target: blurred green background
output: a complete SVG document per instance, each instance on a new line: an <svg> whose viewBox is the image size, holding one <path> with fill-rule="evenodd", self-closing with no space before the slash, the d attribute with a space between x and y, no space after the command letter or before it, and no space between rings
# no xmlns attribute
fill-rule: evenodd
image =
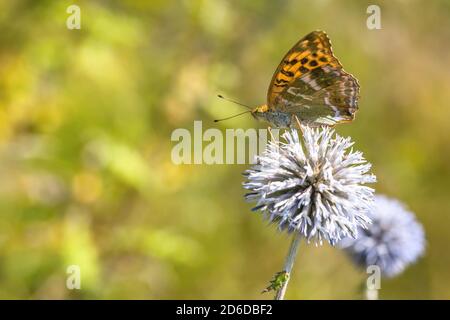
<svg viewBox="0 0 450 320"><path fill-rule="evenodd" d="M162 299L167 298L214 299L230 298L269 299L273 296L259 294L277 270L281 269L290 239L269 226L243 201L242 173L249 165L174 165L171 161L171 132L176 128L192 129L194 120L203 120L203 127L234 128L266 127L247 116L214 125L212 119L240 112L242 108L216 98L218 92L256 106L265 102L268 83L279 61L297 40L316 28L328 31L336 55L348 71L359 79L361 86L360 110L353 124L337 126L339 134L352 136L358 149L364 152L378 178L377 191L403 200L424 225L428 241L426 256L395 279L382 281L381 298L450 298L449 214L450 98L450 1L205 1L30 1L0 1L0 298ZM327 246L302 245L287 294L287 299L360 299L359 287L366 274L355 268L341 251ZM381 5L382 30L368 30L366 9L371 3ZM67 266L74 264L81 267L81 290L66 290ZM81 7L81 30L66 29L67 7L73 3Z"/></svg>

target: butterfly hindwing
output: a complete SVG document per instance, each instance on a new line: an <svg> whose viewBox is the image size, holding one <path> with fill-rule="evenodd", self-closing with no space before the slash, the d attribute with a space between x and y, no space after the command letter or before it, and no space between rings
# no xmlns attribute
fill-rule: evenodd
<svg viewBox="0 0 450 320"><path fill-rule="evenodd" d="M359 90L359 86L355 78L341 69L328 66L323 66L297 79L285 90L278 97L279 104L277 109L284 112L294 114L303 122L311 124L328 124L345 121L352 121L357 110L357 101ZM324 123L322 118L327 118Z"/></svg>

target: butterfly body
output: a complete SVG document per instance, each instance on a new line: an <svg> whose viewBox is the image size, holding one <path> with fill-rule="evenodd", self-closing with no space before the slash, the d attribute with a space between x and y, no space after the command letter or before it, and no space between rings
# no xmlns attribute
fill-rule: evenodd
<svg viewBox="0 0 450 320"><path fill-rule="evenodd" d="M291 125L291 116L285 112L273 111L259 111L262 109L266 109L268 105L263 105L262 107L258 107L252 110L252 114L256 119L265 121L269 123L275 127L283 128L290 127Z"/></svg>
<svg viewBox="0 0 450 320"><path fill-rule="evenodd" d="M351 74L344 71L338 59L333 55L330 42L325 32L321 31L314 31L303 38L286 54L274 74L267 94L267 104L253 109L251 113L255 118L269 122L273 127L289 127L297 125L297 121L310 126L320 126L324 125L331 126L337 123L352 121L358 108L359 83Z"/></svg>

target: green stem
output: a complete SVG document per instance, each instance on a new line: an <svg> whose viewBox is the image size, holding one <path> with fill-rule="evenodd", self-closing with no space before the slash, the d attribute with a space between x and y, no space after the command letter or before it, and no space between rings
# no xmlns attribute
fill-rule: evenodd
<svg viewBox="0 0 450 320"><path fill-rule="evenodd" d="M379 298L379 294L378 289L372 289L366 288L365 295L365 299L368 300L378 300Z"/></svg>
<svg viewBox="0 0 450 320"><path fill-rule="evenodd" d="M301 234L299 232L295 232L292 241L290 245L289 251L285 261L284 270L287 274L288 275L287 279L283 284L281 288L277 291L275 298L275 300L283 300L286 292L288 283L291 275L292 270L298 250L301 238Z"/></svg>

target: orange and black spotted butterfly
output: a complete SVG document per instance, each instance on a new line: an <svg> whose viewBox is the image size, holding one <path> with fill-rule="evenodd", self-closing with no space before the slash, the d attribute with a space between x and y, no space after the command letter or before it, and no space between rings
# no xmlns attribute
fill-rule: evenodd
<svg viewBox="0 0 450 320"><path fill-rule="evenodd" d="M359 83L351 74L344 71L341 64L333 54L330 41L325 32L321 31L314 31L302 38L284 57L274 74L268 90L267 104L252 109L251 113L255 118L267 121L274 127L288 127L295 126L298 120L303 124L311 126L332 125L339 123L352 121L358 108Z"/></svg>

